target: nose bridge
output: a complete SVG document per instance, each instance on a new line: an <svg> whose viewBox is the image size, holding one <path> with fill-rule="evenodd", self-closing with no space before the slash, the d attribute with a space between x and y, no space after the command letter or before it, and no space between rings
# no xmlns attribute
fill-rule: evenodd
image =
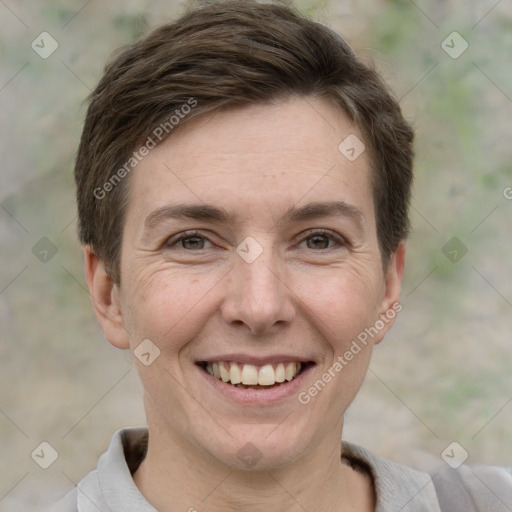
<svg viewBox="0 0 512 512"><path fill-rule="evenodd" d="M254 333L260 333L272 328L275 324L289 322L293 318L294 310L290 295L290 291L283 282L283 266L270 243L264 246L259 244L259 248L252 241L248 241L246 245L242 244L238 247L230 285L223 312L225 320L231 323L244 324Z"/></svg>
<svg viewBox="0 0 512 512"><path fill-rule="evenodd" d="M249 297L267 299L263 302L271 303L275 299L275 296L280 294L282 283L279 274L278 266L275 257L271 254L271 249L267 249L265 256L263 253L260 257L251 263L243 262L238 262L238 266L240 271L241 285L246 284Z"/></svg>

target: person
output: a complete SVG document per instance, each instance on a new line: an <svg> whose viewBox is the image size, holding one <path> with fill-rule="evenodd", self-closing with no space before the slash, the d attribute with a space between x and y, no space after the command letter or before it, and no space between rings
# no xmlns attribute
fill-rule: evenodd
<svg viewBox="0 0 512 512"><path fill-rule="evenodd" d="M285 4L232 0L203 6L157 29L113 58L91 96L75 166L80 239L84 249L86 277L96 316L107 340L116 347L131 350L143 386L147 426L118 431L97 465L61 502L61 510L72 511L303 511L376 512L512 509L512 473L504 468L448 468L431 475L374 456L363 448L341 440L344 414L363 383L374 345L380 343L400 312L400 293L409 229L408 211L413 175L413 131L378 73L359 59L344 40L325 25L307 19Z"/></svg>

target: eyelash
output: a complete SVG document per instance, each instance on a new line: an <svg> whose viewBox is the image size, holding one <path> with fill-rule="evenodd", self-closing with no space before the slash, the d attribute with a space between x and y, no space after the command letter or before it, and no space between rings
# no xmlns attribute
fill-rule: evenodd
<svg viewBox="0 0 512 512"><path fill-rule="evenodd" d="M301 234L300 239L301 243L307 240L316 236L325 236L329 241L333 241L339 246L338 248L348 245L346 241L342 236L335 233L329 230L323 229L312 229ZM329 247L321 251L333 250L337 247Z"/></svg>
<svg viewBox="0 0 512 512"><path fill-rule="evenodd" d="M208 238L198 231L188 231L181 234L176 238L172 237L165 242L165 248L172 248L184 240L191 238L199 238L203 239L208 240ZM179 250L180 249L187 250L181 247L180 246Z"/></svg>
<svg viewBox="0 0 512 512"><path fill-rule="evenodd" d="M312 229L300 234L298 242L301 243L316 236L326 236L330 241L334 242L341 247L348 245L346 241L342 236L336 234L331 231L323 229ZM165 247L169 249L177 246L181 242L190 238L198 238L210 241L201 231L189 231L183 233L176 238L173 237L165 242ZM334 247L329 247L318 251L325 251L334 249ZM178 247L178 249L189 251L182 247ZM194 252L192 249L190 252Z"/></svg>

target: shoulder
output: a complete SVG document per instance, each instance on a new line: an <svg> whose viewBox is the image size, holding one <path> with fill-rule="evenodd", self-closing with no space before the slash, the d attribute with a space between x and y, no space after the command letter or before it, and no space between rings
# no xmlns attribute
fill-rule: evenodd
<svg viewBox="0 0 512 512"><path fill-rule="evenodd" d="M377 457L361 447L348 443L343 443L343 456L357 460L366 465L373 479L376 498L376 512L389 512L399 510L403 512L440 512L436 491L431 476L427 473L419 471L389 460Z"/></svg>
<svg viewBox="0 0 512 512"><path fill-rule="evenodd" d="M362 447L343 442L343 454L366 465L373 478L377 501L376 512L387 512L398 510L405 512L417 512L421 511L436 512L512 512L512 469L492 466L471 466L463 465L457 469L446 466L430 473L419 471L386 459L376 457Z"/></svg>
<svg viewBox="0 0 512 512"><path fill-rule="evenodd" d="M431 476L438 495L438 499L442 506L442 510L452 511L463 510L467 512L487 511L504 512L512 510L512 469L493 466L471 466L463 465L456 469L446 466L432 473Z"/></svg>
<svg viewBox="0 0 512 512"><path fill-rule="evenodd" d="M126 510L130 504L138 506L137 510L154 511L153 507L149 506L133 482L132 473L144 457L147 446L148 433L146 427L120 429L113 436L107 451L99 457L97 468L89 473L70 491L56 504L52 505L51 512L97 512L105 510Z"/></svg>

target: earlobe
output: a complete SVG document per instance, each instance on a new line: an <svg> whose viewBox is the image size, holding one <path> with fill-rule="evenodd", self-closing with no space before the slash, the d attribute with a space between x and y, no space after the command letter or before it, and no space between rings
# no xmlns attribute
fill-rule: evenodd
<svg viewBox="0 0 512 512"><path fill-rule="evenodd" d="M105 269L103 262L99 259L90 246L85 246L84 249L86 279L90 294L96 318L105 336L110 343L116 347L121 349L125 349L129 348L129 341L128 334L125 328L119 297L119 288L108 274Z"/></svg>
<svg viewBox="0 0 512 512"><path fill-rule="evenodd" d="M383 327L375 338L373 343L377 344L381 342L387 332L391 327L402 308L400 301L401 286L405 265L406 242L402 241L395 252L391 255L388 267L385 276L385 288L383 297L380 304L379 317L382 321Z"/></svg>

